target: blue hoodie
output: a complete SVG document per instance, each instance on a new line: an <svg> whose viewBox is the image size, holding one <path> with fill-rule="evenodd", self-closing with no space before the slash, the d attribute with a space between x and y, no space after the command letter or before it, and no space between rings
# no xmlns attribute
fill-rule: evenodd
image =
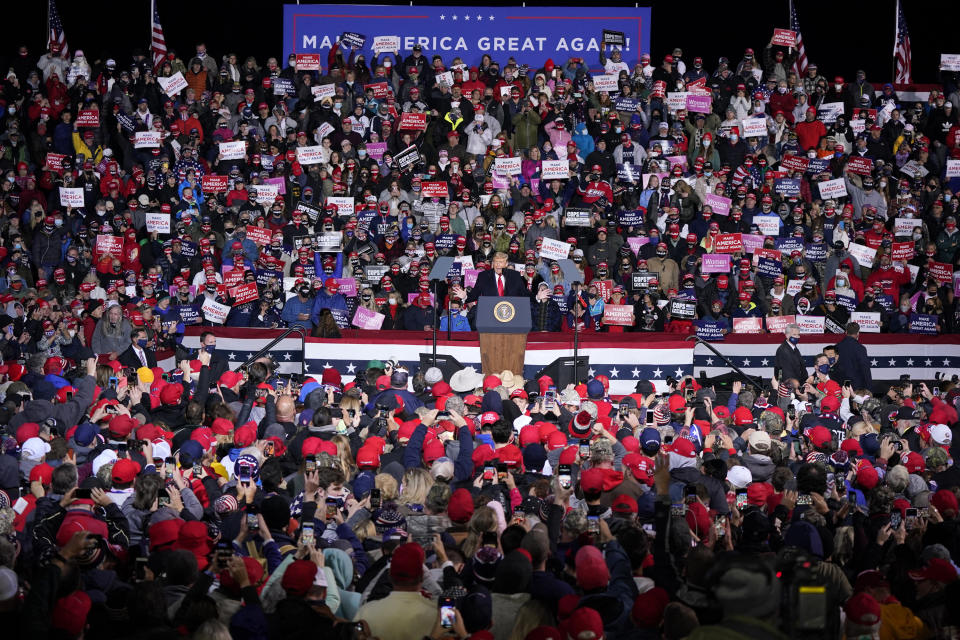
<svg viewBox="0 0 960 640"><path fill-rule="evenodd" d="M578 154L585 159L595 148L595 143L593 139L589 134L585 123L581 122L576 125L572 139L577 144L578 150Z"/></svg>

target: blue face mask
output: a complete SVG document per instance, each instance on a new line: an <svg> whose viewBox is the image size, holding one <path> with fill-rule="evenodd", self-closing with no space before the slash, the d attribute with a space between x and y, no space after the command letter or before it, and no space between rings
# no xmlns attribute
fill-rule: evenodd
<svg viewBox="0 0 960 640"><path fill-rule="evenodd" d="M831 366L835 364L836 362L836 358L832 357L828 357L828 362Z"/></svg>
<svg viewBox="0 0 960 640"><path fill-rule="evenodd" d="M819 372L824 374L828 374L830 369L830 365L828 364L822 364L817 367L817 368Z"/></svg>
<svg viewBox="0 0 960 640"><path fill-rule="evenodd" d="M147 339L137 339L137 345L142 349L147 347L148 341Z"/></svg>
<svg viewBox="0 0 960 640"><path fill-rule="evenodd" d="M205 347L204 345L204 350L211 355L215 353L216 347L215 345L206 345Z"/></svg>
<svg viewBox="0 0 960 640"><path fill-rule="evenodd" d="M792 336L788 338L788 339L791 344L796 345L800 342L800 338L796 336Z"/></svg>

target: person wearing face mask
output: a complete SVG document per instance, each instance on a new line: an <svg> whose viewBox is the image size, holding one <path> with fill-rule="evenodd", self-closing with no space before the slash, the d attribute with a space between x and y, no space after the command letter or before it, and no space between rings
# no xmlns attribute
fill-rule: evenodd
<svg viewBox="0 0 960 640"><path fill-rule="evenodd" d="M44 218L43 223L34 235L31 248L31 260L40 273L41 278L50 280L53 272L60 260L64 237L66 233L64 228L56 225L54 216L48 215Z"/></svg>
<svg viewBox="0 0 960 640"><path fill-rule="evenodd" d="M794 379L804 381L808 379L808 374L803 357L798 348L800 340L800 330L797 324L789 324L786 328L784 335L784 342L777 348L774 367L774 376L778 380Z"/></svg>
<svg viewBox="0 0 960 640"><path fill-rule="evenodd" d="M311 289L308 283L304 281L299 284L296 289L297 295L288 298L281 313L281 319L289 326L297 326L311 330L314 325L312 318L313 299Z"/></svg>
<svg viewBox="0 0 960 640"><path fill-rule="evenodd" d="M913 314L913 307L909 295L905 294L901 297L897 311L889 315L889 333L909 333L911 318Z"/></svg>
<svg viewBox="0 0 960 640"><path fill-rule="evenodd" d="M729 131L727 138L717 146L721 164L728 164L732 167L738 167L742 165L747 153L747 147L745 142L741 139L739 127L732 127Z"/></svg>
<svg viewBox="0 0 960 640"><path fill-rule="evenodd" d="M135 327L130 333L130 346L119 355L118 360L123 366L138 369L142 367L153 368L157 366L157 360L153 349L149 347L149 342L147 332L143 327Z"/></svg>

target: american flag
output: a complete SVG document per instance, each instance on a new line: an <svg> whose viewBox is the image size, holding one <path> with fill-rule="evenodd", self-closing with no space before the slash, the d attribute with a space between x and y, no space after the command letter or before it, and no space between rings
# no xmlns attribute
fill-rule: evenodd
<svg viewBox="0 0 960 640"><path fill-rule="evenodd" d="M167 54L167 49L165 44L165 40L155 3L153 6L153 16L151 32L151 49L153 56L154 73L158 73L163 62Z"/></svg>
<svg viewBox="0 0 960 640"><path fill-rule="evenodd" d="M56 49L60 51L61 55L65 57L68 51L68 48L62 23L55 4L55 0L49 0L48 9L49 38L48 47L51 50Z"/></svg>
<svg viewBox="0 0 960 640"><path fill-rule="evenodd" d="M898 0L897 5L897 13L896 36L894 54L896 62L895 83L901 84L912 83L911 47L909 34L902 8Z"/></svg>
<svg viewBox="0 0 960 640"><path fill-rule="evenodd" d="M794 63L793 68L797 75L801 76L805 74L808 66L808 61L805 52L805 48L803 42L796 11L792 0L790 1L790 28L796 33L797 41L797 56Z"/></svg>

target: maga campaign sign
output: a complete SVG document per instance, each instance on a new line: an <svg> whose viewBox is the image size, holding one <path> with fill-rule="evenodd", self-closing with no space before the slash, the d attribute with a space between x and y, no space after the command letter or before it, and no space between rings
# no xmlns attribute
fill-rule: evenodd
<svg viewBox="0 0 960 640"><path fill-rule="evenodd" d="M284 60L289 54L326 53L344 32L358 32L367 35L365 44L357 51L373 59L373 45L385 36L399 36L400 55L407 56L415 44L420 44L428 58L437 53L446 59L459 55L467 64L478 64L485 52L500 60L512 55L521 61L527 55L533 62L552 57L557 61L581 55L593 61L603 44L603 28L624 33L623 58L631 66L637 62L641 52L650 50L651 12L650 7L630 8L558 6L546 7L422 6L296 5L284 5Z"/></svg>

